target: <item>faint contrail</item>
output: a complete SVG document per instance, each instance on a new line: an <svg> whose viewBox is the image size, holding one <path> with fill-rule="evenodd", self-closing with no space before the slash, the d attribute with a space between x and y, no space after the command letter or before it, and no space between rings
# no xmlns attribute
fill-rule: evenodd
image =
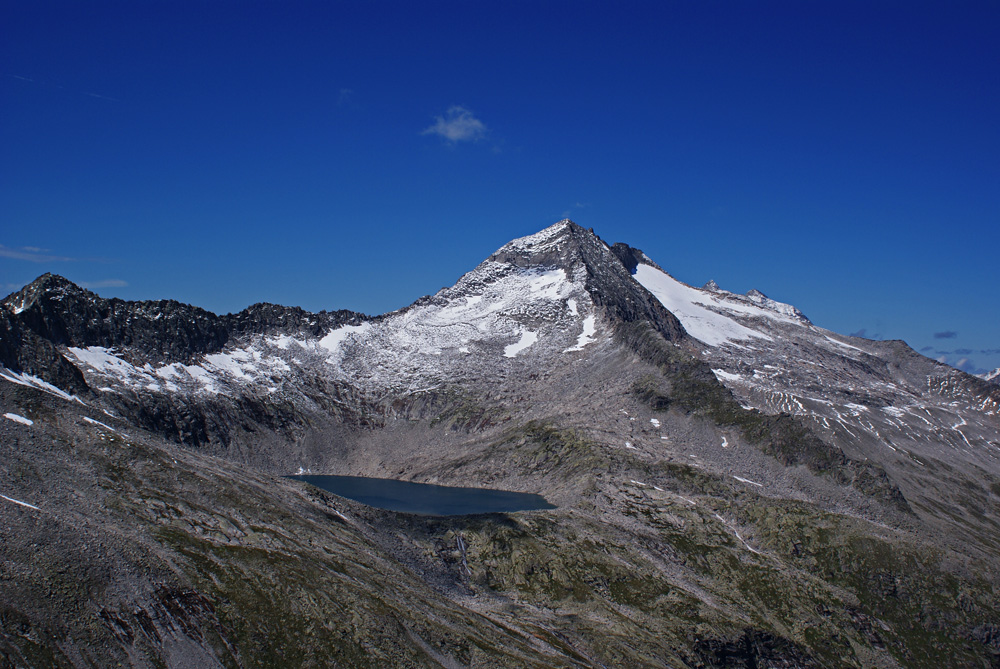
<svg viewBox="0 0 1000 669"><path fill-rule="evenodd" d="M45 87L53 88L90 97L117 102L121 102L121 100L116 98L91 92L75 89L71 89L58 84L53 84L14 74L7 74L8 77L31 83Z"/></svg>

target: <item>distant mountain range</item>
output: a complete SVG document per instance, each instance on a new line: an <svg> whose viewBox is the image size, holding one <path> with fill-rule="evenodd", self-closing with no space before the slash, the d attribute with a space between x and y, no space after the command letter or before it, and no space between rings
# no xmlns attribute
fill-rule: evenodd
<svg viewBox="0 0 1000 669"><path fill-rule="evenodd" d="M852 338L817 327L799 310L754 290L743 295L681 283L635 247L608 243L568 220L501 247L455 284L398 311L374 317L347 311L313 313L265 303L222 317L179 302L106 300L55 275L45 275L1 302L0 340L2 578L0 582L0 657L13 666L89 665L178 666L500 666L877 667L1000 666L1000 393L995 372L980 379L921 356L902 342ZM557 509L441 518L380 511L281 477L303 473L357 475L540 493Z"/></svg>

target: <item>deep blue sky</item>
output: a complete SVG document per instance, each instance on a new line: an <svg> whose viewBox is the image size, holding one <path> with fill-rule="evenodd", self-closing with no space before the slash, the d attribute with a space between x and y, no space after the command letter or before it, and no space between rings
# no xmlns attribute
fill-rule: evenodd
<svg viewBox="0 0 1000 669"><path fill-rule="evenodd" d="M605 238L637 245L676 277L699 286L710 278L738 293L754 287L802 309L816 324L847 334L902 340L968 369L1000 367L1000 5L996 2L425 2L61 2L1 0L0 27L0 292L13 291L45 271L58 272L105 295L132 299L175 298L225 314L257 301L375 313L395 309L451 283L502 244L568 216Z"/></svg>

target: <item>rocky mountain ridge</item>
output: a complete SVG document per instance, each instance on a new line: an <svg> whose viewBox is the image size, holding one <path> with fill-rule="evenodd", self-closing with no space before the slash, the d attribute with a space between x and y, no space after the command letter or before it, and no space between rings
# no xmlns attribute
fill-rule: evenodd
<svg viewBox="0 0 1000 669"><path fill-rule="evenodd" d="M130 664L279 665L306 655L321 664L424 666L941 666L941 662L988 666L1000 658L1000 619L996 615L1000 546L1000 388L924 358L902 343L851 338L816 327L799 310L752 291L744 295L683 285L636 248L604 241L568 220L505 245L450 287L380 317L259 305L222 317L180 303L108 301L49 274L3 300L0 315L0 393L6 413L0 428L7 459L0 485L9 532L0 590L0 655L15 665L104 664L91 650ZM373 476L544 493L559 509L444 521L373 510L273 477L300 471ZM68 569L96 584L86 592L56 587ZM403 584L400 597L386 595L384 572ZM47 546L45 566L32 566L33 544ZM342 598L315 598L316 578ZM83 562L68 567L81 545L116 547L87 549ZM343 606L357 613L329 628ZM66 624L55 622L64 605L75 611ZM290 595L277 601L264 593L275 588Z"/></svg>

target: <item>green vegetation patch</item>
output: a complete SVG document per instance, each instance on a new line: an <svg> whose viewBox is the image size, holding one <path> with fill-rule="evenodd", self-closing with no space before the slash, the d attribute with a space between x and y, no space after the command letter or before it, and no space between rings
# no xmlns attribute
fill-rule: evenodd
<svg viewBox="0 0 1000 669"><path fill-rule="evenodd" d="M549 422L534 420L507 431L492 447L493 452L508 453L518 467L525 473L539 474L559 470L562 474L571 476L575 473L593 473L607 468L608 456L600 446L571 428L560 428Z"/></svg>

